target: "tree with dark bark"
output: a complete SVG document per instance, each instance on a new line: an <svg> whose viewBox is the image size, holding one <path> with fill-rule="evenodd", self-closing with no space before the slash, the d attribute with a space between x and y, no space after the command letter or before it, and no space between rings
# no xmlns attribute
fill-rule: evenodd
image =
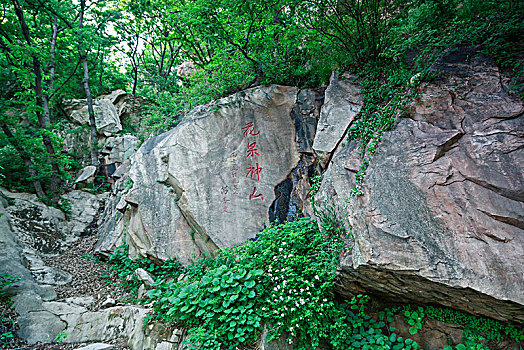
<svg viewBox="0 0 524 350"><path fill-rule="evenodd" d="M44 145L48 154L48 159L52 168L50 192L51 202L54 206L58 204L59 196L59 188L62 181L60 175L61 171L56 160L56 152L51 140L50 134L52 133L50 125L49 102L48 94L44 93L43 86L42 65L36 52L37 48L32 38L30 29L25 21L24 12L18 0L11 0L25 41L25 45L30 53L32 60L32 72L34 76L34 83L33 87L35 98L35 113L37 117Z"/></svg>
<svg viewBox="0 0 524 350"><path fill-rule="evenodd" d="M95 167L99 168L97 135L96 120L93 104L93 98L89 86L89 71L87 59L87 49L84 44L85 40L82 31L84 27L84 19L86 4L86 0L81 0L80 3L79 30L80 37L79 42L79 48L80 58L83 68L83 77L82 82L86 97L87 103L90 127L90 139L91 141L90 146L91 162Z"/></svg>

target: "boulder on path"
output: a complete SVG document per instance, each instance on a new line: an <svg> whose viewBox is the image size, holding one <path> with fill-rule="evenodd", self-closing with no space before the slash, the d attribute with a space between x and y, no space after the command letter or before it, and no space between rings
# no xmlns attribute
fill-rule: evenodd
<svg viewBox="0 0 524 350"><path fill-rule="evenodd" d="M95 179L95 174L97 169L96 166L91 165L84 167L79 173L79 174L75 180L75 183L81 183L83 182L93 184Z"/></svg>
<svg viewBox="0 0 524 350"><path fill-rule="evenodd" d="M346 202L361 160L356 142L340 148L329 165L321 187L320 197L334 202L341 214L347 210L347 219L342 215L338 218L349 227L354 238L354 248L341 260L341 284L337 289L344 295L364 290L400 301L439 304L505 321L524 323L524 176L524 118L522 101L508 94L502 87L500 73L493 62L478 56L469 64L442 60L436 68L444 75L428 84L405 118L400 119L393 131L386 132L370 164L362 187L364 195L350 199L347 208Z"/></svg>
<svg viewBox="0 0 524 350"><path fill-rule="evenodd" d="M79 236L83 234L88 226L94 221L100 206L100 200L96 195L83 191L75 190L65 194L61 197L70 203L69 214L69 220L68 225L70 230L69 233L75 236Z"/></svg>

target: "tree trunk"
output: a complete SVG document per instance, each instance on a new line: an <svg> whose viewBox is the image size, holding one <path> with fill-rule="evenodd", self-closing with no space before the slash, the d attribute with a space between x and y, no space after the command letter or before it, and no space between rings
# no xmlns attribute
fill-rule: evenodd
<svg viewBox="0 0 524 350"><path fill-rule="evenodd" d="M42 135L42 139L48 154L48 159L52 167L51 184L50 190L52 198L52 203L55 207L58 203L59 197L58 189L61 183L60 174L60 170L55 158L56 154L49 135L51 132L49 124L49 113L47 96L44 96L42 85L42 67L37 55L32 50L31 53L33 64L33 72L35 75L35 82L34 89L36 97L36 107L37 105L36 115L38 119ZM34 44L30 34L30 30L25 21L23 11L19 4L18 0L12 0L13 5L25 40L30 48L35 49Z"/></svg>
<svg viewBox="0 0 524 350"><path fill-rule="evenodd" d="M83 80L83 84L86 95L90 125L91 149L91 161L94 166L98 168L99 164L98 157L98 150L97 133L95 112L94 112L92 95L89 88L89 72L87 62L84 55L83 59L84 75Z"/></svg>
<svg viewBox="0 0 524 350"><path fill-rule="evenodd" d="M83 87L85 91L87 101L90 126L91 145L90 148L91 158L91 162L98 170L99 165L98 156L97 131L96 126L96 118L93 106L93 100L92 95L89 88L89 71L87 61L87 52L85 52L83 47L82 40L79 40L79 48L80 56L82 61L84 72L83 81ZM81 0L81 9L79 23L79 28L81 32L83 25L83 20L85 8L85 0Z"/></svg>
<svg viewBox="0 0 524 350"><path fill-rule="evenodd" d="M32 161L30 157L24 149L20 145L5 122L0 122L0 126L7 138L11 145L15 148L27 167L30 175L32 183L37 195L41 199L45 199L46 195L39 180L38 179L36 170Z"/></svg>

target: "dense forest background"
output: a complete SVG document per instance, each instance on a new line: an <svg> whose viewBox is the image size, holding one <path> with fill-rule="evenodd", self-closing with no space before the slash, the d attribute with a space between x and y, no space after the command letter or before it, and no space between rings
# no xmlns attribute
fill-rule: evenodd
<svg viewBox="0 0 524 350"><path fill-rule="evenodd" d="M454 48L467 47L471 55L482 54L492 57L510 80L509 89L522 97L524 89L524 6L521 0L492 1L486 0L418 0L408 1L386 0L124 0L120 1L22 0L2 0L0 8L0 185L14 190L35 192L43 200L58 206L60 194L70 185L72 176L81 168L78 155L65 152L63 143L64 123L68 122L63 104L72 99L87 99L86 103L92 107L93 96L124 88L134 98L145 127L138 130L137 125L124 125L124 132L138 133L142 139L173 126L192 107L252 86L274 83L304 87L320 87L326 84L332 71L349 71L358 75L365 94L365 104L351 132L351 136L371 145L393 124L393 109L390 113L384 106L402 107L413 88L422 81L433 78L432 63ZM91 122L91 162L97 166L96 128ZM94 121L94 112L90 107L90 116Z"/></svg>

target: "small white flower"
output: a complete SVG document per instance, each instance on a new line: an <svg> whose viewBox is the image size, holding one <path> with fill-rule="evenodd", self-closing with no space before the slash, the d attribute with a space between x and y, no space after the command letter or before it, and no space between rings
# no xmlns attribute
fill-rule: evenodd
<svg viewBox="0 0 524 350"><path fill-rule="evenodd" d="M279 248L279 251L283 251L283 248Z"/></svg>
<svg viewBox="0 0 524 350"><path fill-rule="evenodd" d="M315 275L315 279L318 280L319 280L319 276L317 275Z"/></svg>

